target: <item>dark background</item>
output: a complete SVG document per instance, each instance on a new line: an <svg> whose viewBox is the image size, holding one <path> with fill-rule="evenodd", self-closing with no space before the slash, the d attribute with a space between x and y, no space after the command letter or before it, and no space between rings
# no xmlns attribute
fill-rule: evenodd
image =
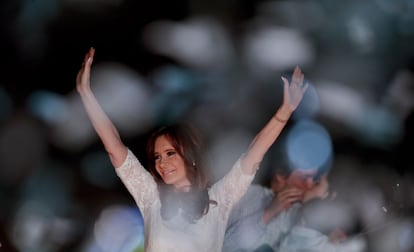
<svg viewBox="0 0 414 252"><path fill-rule="evenodd" d="M91 45L97 49L94 66L108 62L115 62L127 67L146 81L144 86L153 92L152 99L159 98L164 106L150 123L136 131L125 130L124 140L141 160L145 160L145 140L150 131L163 123L183 119L190 120L202 126L207 144L212 146L217 139L237 128L251 136L271 117L280 102L279 75L288 75L296 64L287 63L275 69L272 75L259 68L253 70L244 56L243 37L251 31L249 24L254 22L291 29L303 35L312 46L314 56L308 61L298 62L316 90L329 90L329 84L336 88L336 96L321 104L314 118L331 133L336 161L333 165L331 186L360 198L351 204L375 209L382 213L375 219L364 220L364 210L359 211L362 226L375 227L375 231L362 227L357 232L363 233L369 244L366 251L414 251L414 245L406 237L414 237L413 211L414 195L412 148L413 143L414 43L414 2L409 0L347 1L160 1L71 1L7 0L0 3L0 21L2 65L0 69L0 235L1 251L107 251L93 237L94 224L104 209L112 205L122 204L134 208L134 203L113 172L100 143L92 131L77 145L73 143L67 145L54 134L60 124L77 125L77 120L55 123L36 113L34 95L41 91L76 107L75 78L84 56ZM224 67L210 65L201 67L174 54L161 53L147 44L144 30L159 19L183 23L196 16L208 17L221 25L230 42L232 53ZM169 82L159 85L161 68L175 66L193 87L167 93ZM264 162L266 168L279 159L272 156ZM344 107L343 114L329 112L329 108ZM264 182L263 175L259 174L257 182ZM353 93L360 98L356 100L349 99ZM166 38L163 44L167 45L172 42ZM231 151L229 158L238 156ZM382 245L381 241L387 241L388 247ZM42 108L52 108L53 103ZM49 118L59 118L52 113ZM88 123L83 114L82 121ZM378 204L369 205L370 200ZM140 112L151 109L141 108Z"/></svg>

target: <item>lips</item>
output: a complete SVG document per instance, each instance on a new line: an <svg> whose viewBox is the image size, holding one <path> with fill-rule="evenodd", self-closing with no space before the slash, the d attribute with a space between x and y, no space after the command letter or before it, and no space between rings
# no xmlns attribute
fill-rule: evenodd
<svg viewBox="0 0 414 252"><path fill-rule="evenodd" d="M163 171L162 174L163 177L167 177L170 176L175 173L176 170L173 170L169 171Z"/></svg>

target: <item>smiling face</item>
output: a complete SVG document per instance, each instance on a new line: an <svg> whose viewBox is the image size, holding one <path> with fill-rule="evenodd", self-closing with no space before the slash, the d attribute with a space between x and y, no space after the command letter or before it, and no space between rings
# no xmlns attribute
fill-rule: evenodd
<svg viewBox="0 0 414 252"><path fill-rule="evenodd" d="M166 184L173 185L176 189L182 190L189 187L191 183L187 176L187 173L184 160L165 135L161 135L155 140L154 147L154 154L155 168L158 173Z"/></svg>

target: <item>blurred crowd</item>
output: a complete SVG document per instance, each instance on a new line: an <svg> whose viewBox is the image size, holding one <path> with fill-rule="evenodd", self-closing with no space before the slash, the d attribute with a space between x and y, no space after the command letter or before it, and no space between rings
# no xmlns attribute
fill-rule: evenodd
<svg viewBox="0 0 414 252"><path fill-rule="evenodd" d="M307 212L315 223L346 226L351 236L363 239L367 252L414 252L414 182L412 150L413 141L414 69L414 0L327 1L322 0L300 1L248 1L151 1L147 3L130 0L77 0L19 1L10 0L0 3L3 63L0 78L0 251L75 251L94 252L117 251L143 251L143 229L141 216L132 199L117 177L85 114L78 95L74 92L76 72L85 51L91 46L97 48L92 75L93 87L97 97L136 155L145 161L145 145L148 133L158 126L178 120L189 120L204 132L212 176L217 179L225 173L220 167L230 167L258 129L280 104L282 97L281 75L287 75L297 65L301 66L310 85L302 104L294 114L294 120L311 119L325 128L332 140L329 182L330 191L336 195L337 204L308 207ZM272 149L255 181L266 185L270 170L289 157L282 143ZM293 122L286 130L286 135L294 127Z"/></svg>

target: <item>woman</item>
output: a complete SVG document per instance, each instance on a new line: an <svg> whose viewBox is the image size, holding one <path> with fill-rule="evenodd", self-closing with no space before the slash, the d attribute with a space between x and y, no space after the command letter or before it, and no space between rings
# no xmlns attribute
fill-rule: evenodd
<svg viewBox="0 0 414 252"><path fill-rule="evenodd" d="M227 175L208 188L197 162L199 143L192 133L185 128L175 127L168 127L156 132L149 141L148 146L151 174L144 168L133 153L123 143L116 129L99 104L90 88L90 72L95 50L91 48L85 56L82 66L77 76L77 90L81 97L83 104L95 130L100 138L118 175L135 200L143 216L144 221L145 251L210 251L221 251L227 220L232 206L238 201L248 188L263 157L269 148L280 134L290 116L299 104L307 87L303 82L304 77L300 69L296 66L290 85L286 78L282 78L284 83L284 94L283 103L271 119L253 140L245 154L241 156Z"/></svg>

